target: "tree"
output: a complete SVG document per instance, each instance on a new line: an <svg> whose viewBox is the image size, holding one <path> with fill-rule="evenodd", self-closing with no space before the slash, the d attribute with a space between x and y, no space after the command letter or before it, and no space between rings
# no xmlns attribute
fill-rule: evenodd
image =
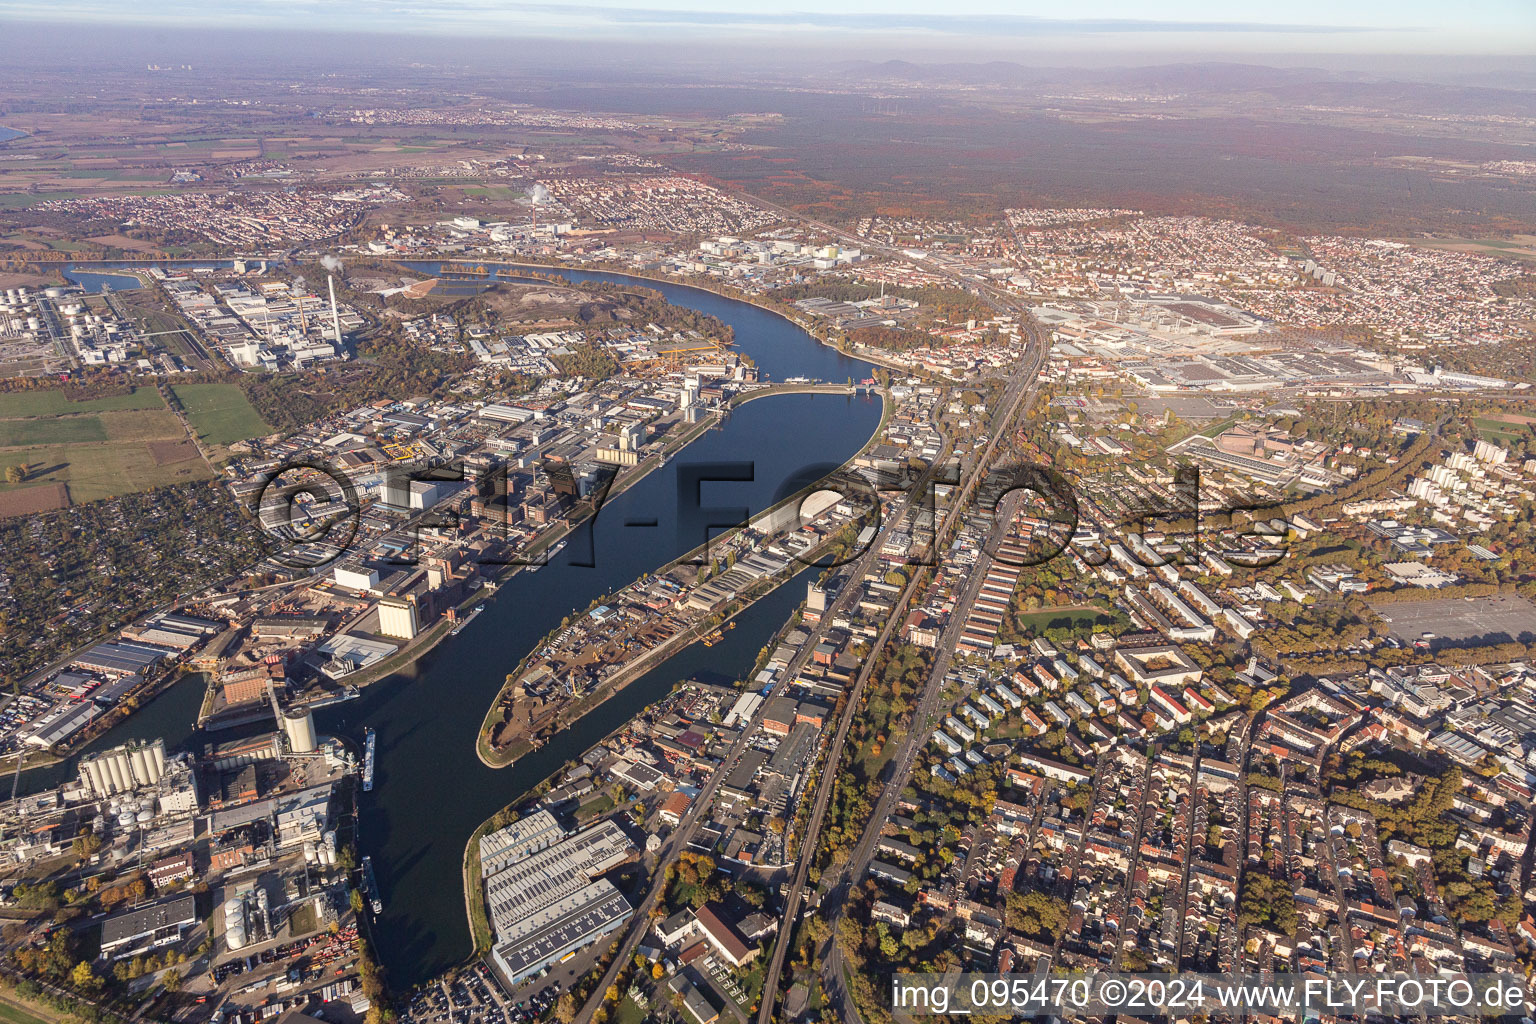
<svg viewBox="0 0 1536 1024"><path fill-rule="evenodd" d="M162 976L161 980L166 990L173 993L179 991L182 985L184 979L182 974L179 970L173 969L168 971Z"/></svg>
<svg viewBox="0 0 1536 1024"><path fill-rule="evenodd" d="M350 907L354 913L362 913L365 905L363 896L360 890L355 888L350 891L349 902Z"/></svg>
<svg viewBox="0 0 1536 1024"><path fill-rule="evenodd" d="M89 962L80 960L73 969L70 976L71 985L84 992L93 992L100 984L100 980L95 975Z"/></svg>

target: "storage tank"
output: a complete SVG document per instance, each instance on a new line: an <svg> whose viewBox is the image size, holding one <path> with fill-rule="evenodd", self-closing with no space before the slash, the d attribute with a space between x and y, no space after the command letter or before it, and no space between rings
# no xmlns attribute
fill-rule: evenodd
<svg viewBox="0 0 1536 1024"><path fill-rule="evenodd" d="M227 947L232 951L240 949L248 943L243 902L240 898L232 898L224 904L225 939Z"/></svg>
<svg viewBox="0 0 1536 1024"><path fill-rule="evenodd" d="M303 852L304 858L307 864L313 864L316 860L316 847L314 841L306 841L303 845Z"/></svg>
<svg viewBox="0 0 1536 1024"><path fill-rule="evenodd" d="M156 739L148 748L149 759L153 769L153 781L158 782L164 776L165 752L163 739Z"/></svg>
<svg viewBox="0 0 1536 1024"><path fill-rule="evenodd" d="M140 824L146 824L154 820L154 813L150 810L140 810L136 817L136 821Z"/></svg>
<svg viewBox="0 0 1536 1024"><path fill-rule="evenodd" d="M283 727L292 753L313 753L318 746L313 717L308 710L295 708L284 712Z"/></svg>

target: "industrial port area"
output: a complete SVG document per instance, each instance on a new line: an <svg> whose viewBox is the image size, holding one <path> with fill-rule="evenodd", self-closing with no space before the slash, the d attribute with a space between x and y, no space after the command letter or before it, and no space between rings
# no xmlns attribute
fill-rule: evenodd
<svg viewBox="0 0 1536 1024"><path fill-rule="evenodd" d="M1411 31L1363 0L1195 18L1190 4L1129 16L1102 0L1065 14L1029 0L874 13L840 0L806 11L347 1L101 7L89 0L0 0L0 793L0 1024L909 1024L925 1015L1121 1024L1350 1024L1391 1018L1378 1007L985 1006L981 988L1201 977L1342 985L1477 978L1506 994L1505 1020L1536 1021L1536 86L1532 12L1500 0L1413 9ZM1392 1020L1486 1020L1438 1007Z"/></svg>

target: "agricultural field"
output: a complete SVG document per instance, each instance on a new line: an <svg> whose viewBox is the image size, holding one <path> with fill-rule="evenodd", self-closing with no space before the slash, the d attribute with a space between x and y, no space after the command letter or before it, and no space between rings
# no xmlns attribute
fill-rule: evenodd
<svg viewBox="0 0 1536 1024"><path fill-rule="evenodd" d="M164 403L154 388L140 387L119 395L80 401L71 400L62 390L52 389L0 394L0 419L70 415L137 410L164 410Z"/></svg>
<svg viewBox="0 0 1536 1024"><path fill-rule="evenodd" d="M141 387L125 394L74 402L61 390L49 390L0 395L0 515L16 515L211 477L211 471L188 440L180 422L154 389Z"/></svg>
<svg viewBox="0 0 1536 1024"><path fill-rule="evenodd" d="M239 387L233 384L212 383L183 385L173 389L182 404L188 420L204 445L227 446L236 442L273 433L272 427L265 423Z"/></svg>

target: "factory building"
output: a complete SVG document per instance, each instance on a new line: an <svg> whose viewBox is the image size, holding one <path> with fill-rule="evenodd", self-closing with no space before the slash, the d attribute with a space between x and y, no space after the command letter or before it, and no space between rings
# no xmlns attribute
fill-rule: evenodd
<svg viewBox="0 0 1536 1024"><path fill-rule="evenodd" d="M109 917L102 925L100 952L102 959L114 960L139 951L175 942L197 923L195 895L189 894Z"/></svg>
<svg viewBox="0 0 1536 1024"><path fill-rule="evenodd" d="M632 858L635 849L628 836L613 821L604 821L519 860L493 875L485 882L489 917L498 936L516 934L520 923L591 884L595 878Z"/></svg>

